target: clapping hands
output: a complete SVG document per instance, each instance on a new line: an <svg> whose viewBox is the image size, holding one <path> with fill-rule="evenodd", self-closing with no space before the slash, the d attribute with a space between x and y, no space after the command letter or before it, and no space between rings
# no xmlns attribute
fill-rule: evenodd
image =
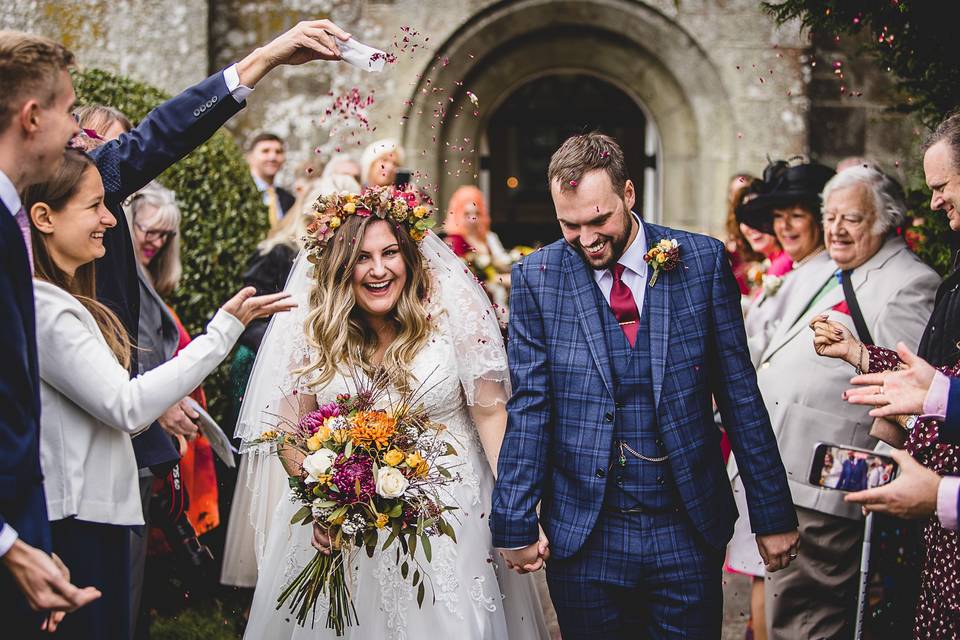
<svg viewBox="0 0 960 640"><path fill-rule="evenodd" d="M541 527L539 534L539 540L525 547L518 549L501 549L500 554L509 568L521 574L535 572L545 567L545 561L550 558L549 542Z"/></svg>

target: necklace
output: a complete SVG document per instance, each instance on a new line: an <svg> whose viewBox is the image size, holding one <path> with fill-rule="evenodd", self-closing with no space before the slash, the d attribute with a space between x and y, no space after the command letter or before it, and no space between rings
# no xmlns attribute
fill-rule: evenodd
<svg viewBox="0 0 960 640"><path fill-rule="evenodd" d="M802 266L821 253L826 249L824 247L820 247L815 251L805 257L802 260L793 262L793 268L794 270Z"/></svg>

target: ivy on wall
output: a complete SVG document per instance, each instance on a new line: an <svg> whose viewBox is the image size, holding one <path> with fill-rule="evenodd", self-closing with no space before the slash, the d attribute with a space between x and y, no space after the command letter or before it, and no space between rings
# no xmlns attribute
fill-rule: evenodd
<svg viewBox="0 0 960 640"><path fill-rule="evenodd" d="M944 7L953 3L894 0L771 0L762 3L780 25L797 18L803 27L813 32L835 36L865 33L869 35L863 50L882 69L896 74L901 97L896 110L916 114L931 129L960 105L960 48L943 45L955 37L955 21L946 18ZM952 265L957 236L950 232L945 214L929 210L930 193L923 181L919 155L909 162L913 168L907 187L908 212L923 223L912 227L907 232L913 248L925 262L944 275Z"/></svg>
<svg viewBox="0 0 960 640"><path fill-rule="evenodd" d="M192 336L201 333L216 311L242 285L242 272L247 260L269 227L267 215L240 149L230 134L222 130L185 158L168 169L158 178L159 182L174 192L183 217L180 230L183 277L170 303ZM102 104L121 110L136 125L148 112L169 97L161 91L148 85L98 69L74 72L74 83L79 105ZM222 365L204 384L211 414L220 421L230 414L226 365Z"/></svg>

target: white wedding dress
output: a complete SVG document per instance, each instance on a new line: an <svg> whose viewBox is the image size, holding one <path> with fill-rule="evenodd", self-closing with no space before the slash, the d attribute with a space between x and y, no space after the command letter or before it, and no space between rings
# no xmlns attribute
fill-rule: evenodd
<svg viewBox="0 0 960 640"><path fill-rule="evenodd" d="M497 327L484 297L481 312L472 291L465 297L462 282L441 277L442 295L431 304L435 330L412 362L412 374L423 384L422 401L432 419L447 426L444 436L455 447L458 482L451 486L447 501L460 507L450 519L456 533L457 543L445 537L432 540L432 562L427 563L420 548L416 553L426 574L426 598L418 608L415 589L401 576L393 547L369 558L361 548L351 558L348 579L360 625L346 628L344 638L370 640L423 640L455 638L459 640L545 640L549 637L532 575L519 575L507 568L493 548L488 522L494 481L469 410L468 399L479 405L480 386L491 380L483 360L501 361L505 373L505 356L499 335L489 340L471 333L482 324ZM259 563L259 574L245 638L252 640L272 640L337 638L333 630L326 627L327 602L322 595L318 602L314 623L301 627L286 605L277 611L277 596L317 552L311 545L311 527L289 523L298 506L285 497L273 509ZM297 310L276 320L270 332L284 331L285 348L294 350L295 361L310 356L301 328L307 305L302 303ZM316 393L318 405L333 401L337 394L356 392L351 376L339 375L320 390L297 385L300 393ZM250 380L277 386L281 378L267 366ZM446 259L446 247L424 242ZM260 455L262 462L280 465L278 460ZM429 263L436 279L436 254ZM247 401L258 395L248 388ZM443 244L431 234L428 239ZM381 533L381 546L387 534ZM499 381L508 389L508 381Z"/></svg>

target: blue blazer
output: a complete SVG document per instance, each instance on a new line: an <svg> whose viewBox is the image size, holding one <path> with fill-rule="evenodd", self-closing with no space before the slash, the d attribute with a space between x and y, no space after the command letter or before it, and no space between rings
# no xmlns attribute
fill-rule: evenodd
<svg viewBox="0 0 960 640"><path fill-rule="evenodd" d="M135 129L91 152L104 183L105 203L117 220L117 225L106 231L104 237L105 255L96 261L97 297L117 314L132 340L136 343L139 327L140 296L135 253L133 248L130 228L122 208L123 201L206 141L231 117L244 108L229 93L221 71L156 107ZM139 468L150 466L162 476L180 457L170 437L156 423L133 440ZM138 375L137 350L133 351L131 362L131 375Z"/></svg>
<svg viewBox="0 0 960 640"><path fill-rule="evenodd" d="M508 423L500 455L491 518L494 546L513 549L538 540L537 504L541 503L540 520L556 557L567 558L579 550L596 524L607 482L605 476L612 454L615 405L611 366L595 300L593 273L574 249L561 240L527 257L513 268L508 352L514 393L508 404ZM784 469L751 364L742 319L739 293L722 244L708 237L644 223L645 236L651 243L664 237L679 240L682 267L661 274L654 287L647 289L654 393L659 424L678 491L691 522L709 545L720 550L730 539L737 513L719 446L720 434L714 422L711 398L715 398L744 477L751 521L756 533L769 534L792 530L798 525Z"/></svg>
<svg viewBox="0 0 960 640"><path fill-rule="evenodd" d="M11 212L0 202L0 351L5 362L0 369L0 529L6 522L17 530L20 538L28 544L49 551L51 544L39 455L39 425L40 411L39 382L32 278L22 234Z"/></svg>
<svg viewBox="0 0 960 640"><path fill-rule="evenodd" d="M960 378L950 377L949 379L950 385L945 420L940 423L939 438L939 443L946 444L960 445Z"/></svg>

